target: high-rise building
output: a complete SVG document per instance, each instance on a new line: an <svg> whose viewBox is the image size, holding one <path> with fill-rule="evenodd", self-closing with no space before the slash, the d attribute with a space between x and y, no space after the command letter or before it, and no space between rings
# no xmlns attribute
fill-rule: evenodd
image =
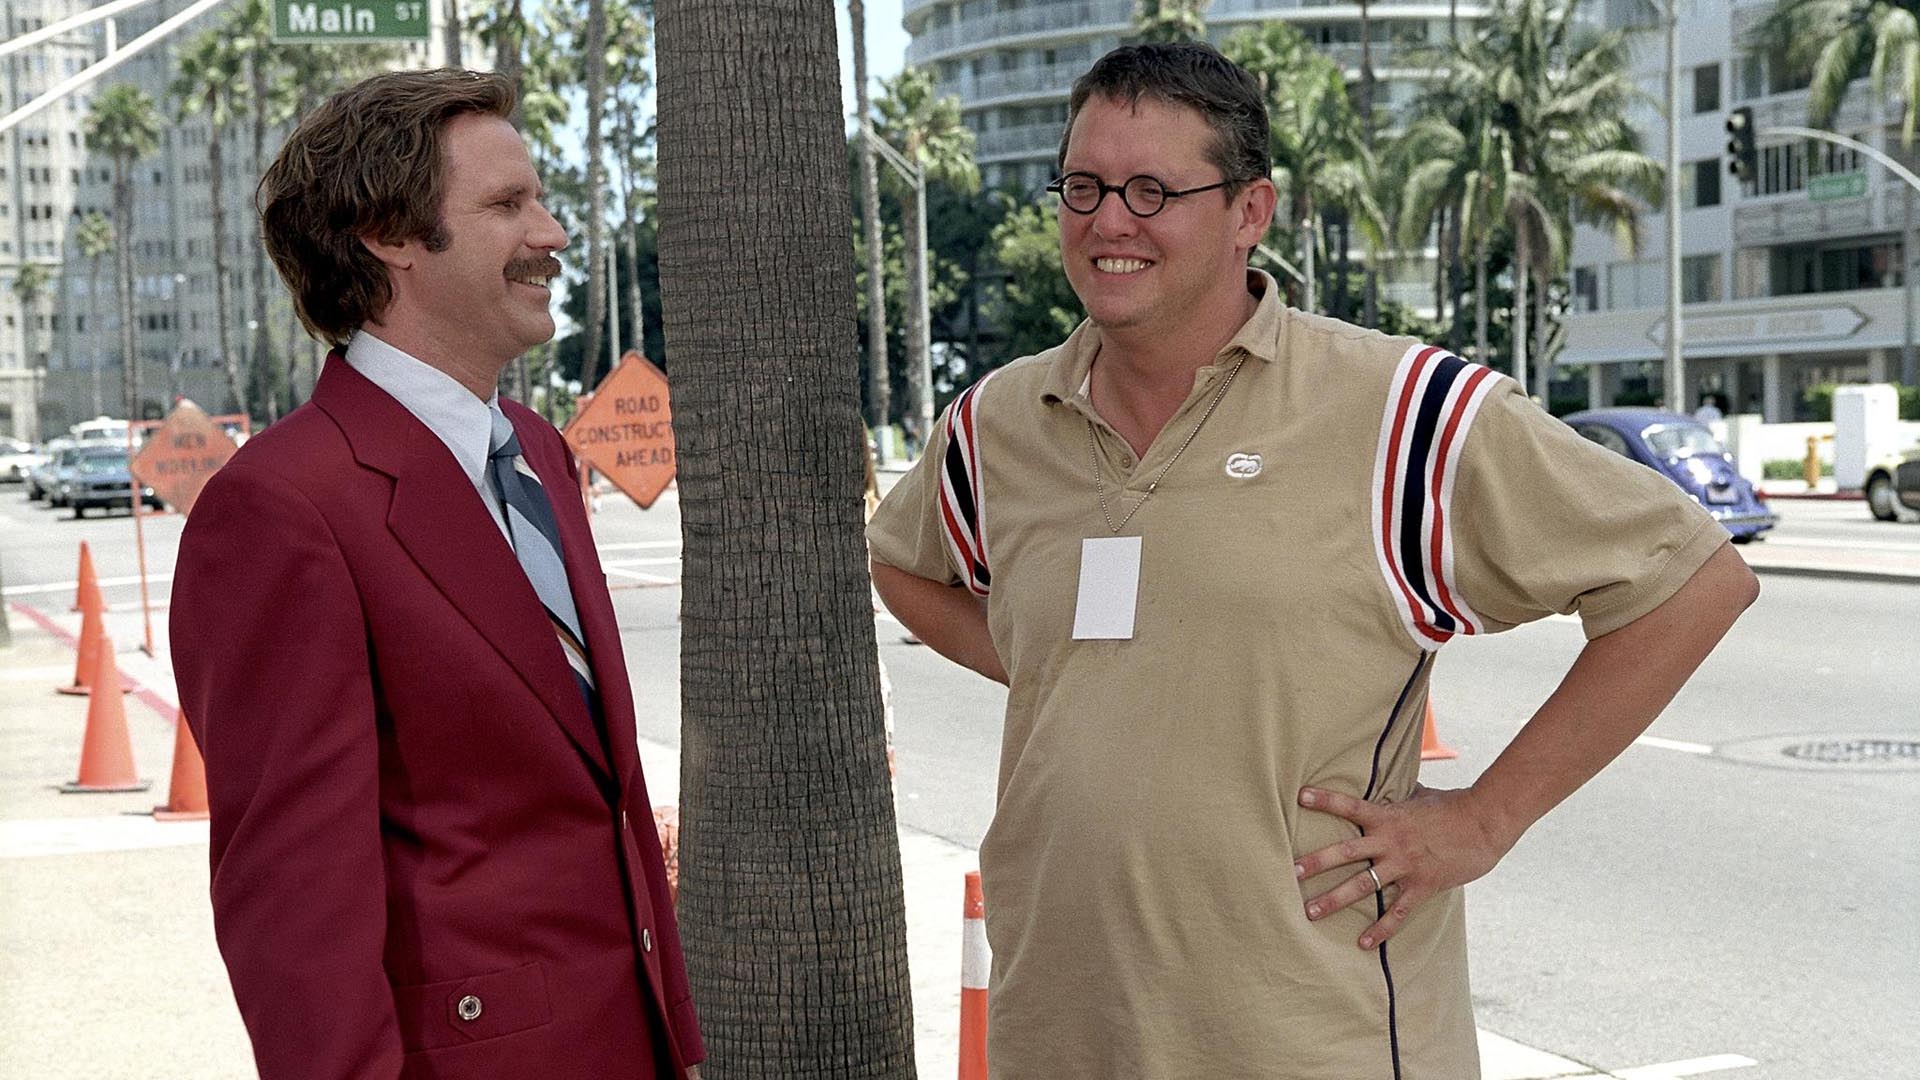
<svg viewBox="0 0 1920 1080"><path fill-rule="evenodd" d="M1686 386L1677 396L1662 386L1666 333L1667 244L1665 212L1646 214L1638 249L1627 249L1599 229L1579 228L1571 252L1572 305L1561 364L1586 366L1588 398L1597 406L1658 397L1686 411L1711 394L1725 411L1763 414L1769 422L1812 418L1806 390L1824 383L1899 381L1911 318L1902 270L1909 187L1856 150L1767 134L1772 127L1809 125L1807 79L1748 44L1750 31L1774 8L1773 0L1694 0L1680 4L1678 35L1681 182L1681 287ZM1917 167L1915 154L1900 145L1901 101L1878 102L1864 78L1855 82L1831 128ZM1725 121L1735 107L1751 107L1759 136L1758 172L1750 183L1729 173ZM1665 36L1642 34L1635 47L1636 76L1654 100L1664 100ZM1661 156L1667 134L1663 115L1646 105L1631 117L1647 152Z"/></svg>
<svg viewBox="0 0 1920 1080"><path fill-rule="evenodd" d="M113 218L112 162L88 147L85 131L90 103L108 85L131 82L152 98L163 125L158 150L133 166L133 306L143 412L152 416L183 395L216 412L232 407L218 329L208 146L212 127L204 112L184 116L170 90L178 54L196 34L226 17L229 5L215 7L101 78L77 90L0 136L0 386L0 433L31 439L51 437L82 418L123 413L122 361L113 253L89 259L76 236L90 212ZM317 368L318 349L297 325L283 289L262 250L253 198L258 178L285 136L283 124L269 127L261 154L254 153L250 120L243 115L225 129L223 147L233 338L244 363L250 363L256 347L255 278L264 282L267 327L276 355L293 360L295 381L307 386ZM0 113L37 98L106 55L110 40L123 46L190 5L190 0L159 0L95 23L6 56ZM93 7L87 0L4 0L5 38L12 39ZM444 53L438 27L432 40L404 48L402 66L436 64ZM23 298L15 285L29 262L45 269L48 281L35 297ZM469 44L469 58L490 58Z"/></svg>

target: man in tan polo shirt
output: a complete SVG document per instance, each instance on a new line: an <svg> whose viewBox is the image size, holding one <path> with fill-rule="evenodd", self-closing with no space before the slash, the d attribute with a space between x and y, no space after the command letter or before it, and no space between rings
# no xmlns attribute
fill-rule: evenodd
<svg viewBox="0 0 1920 1080"><path fill-rule="evenodd" d="M1461 1080L1479 1075L1460 887L1490 870L1528 826L1602 768L1646 728L1756 595L1758 585L1717 524L1662 477L1587 443L1535 406L1511 380L1433 348L1285 308L1273 279L1246 266L1274 211L1263 98L1253 78L1203 44L1122 47L1075 84L1057 181L1065 271L1090 317L1060 346L991 373L955 401L870 526L875 584L894 615L941 654L1009 686L996 814L980 851L992 954L989 1056L995 1078L1248 1078ZM1452 635L1500 631L1554 612L1578 612L1590 641L1561 684L1471 788L1442 792L1417 785L1421 725L1434 657Z"/></svg>

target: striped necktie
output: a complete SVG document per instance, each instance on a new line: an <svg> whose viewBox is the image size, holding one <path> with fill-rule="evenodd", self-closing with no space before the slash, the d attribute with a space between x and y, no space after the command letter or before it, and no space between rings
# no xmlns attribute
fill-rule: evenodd
<svg viewBox="0 0 1920 1080"><path fill-rule="evenodd" d="M489 453L489 476L508 525L511 542L520 563L541 602L561 644L562 650L590 710L597 716L597 702L587 648L568 583L557 526L549 500L539 480L521 454L519 441L511 423L496 403L492 409L492 429Z"/></svg>

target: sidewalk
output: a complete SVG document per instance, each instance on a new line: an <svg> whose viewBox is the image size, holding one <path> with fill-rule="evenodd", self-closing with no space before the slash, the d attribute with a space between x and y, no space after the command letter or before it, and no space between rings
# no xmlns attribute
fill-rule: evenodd
<svg viewBox="0 0 1920 1080"><path fill-rule="evenodd" d="M174 692L168 668L132 647L142 639L139 611L112 610L107 619L123 674L140 686L124 700L140 775L154 779L153 790L136 794L60 795L55 785L73 778L88 701L52 692L72 678L78 617L65 611L69 597L46 593L10 606L14 646L0 653L0 1030L28 1035L0 1040L0 1076L58 1080L135 1077L235 1080L252 1076L251 1055L214 942L207 893L207 824L157 822L143 813L165 799L173 736ZM976 851L910 828L900 829L919 1074L925 1080L956 1075L963 876L977 865ZM1482 1030L1484 1080L1571 1078L1660 1080L1744 1067L1752 1061L1730 1055L1606 1073ZM642 740L640 748L652 795L661 803L678 801L678 753L671 747Z"/></svg>

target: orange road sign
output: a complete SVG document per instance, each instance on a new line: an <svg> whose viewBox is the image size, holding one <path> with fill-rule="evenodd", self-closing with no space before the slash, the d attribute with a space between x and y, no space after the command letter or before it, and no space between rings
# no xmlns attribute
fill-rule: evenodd
<svg viewBox="0 0 1920 1080"><path fill-rule="evenodd" d="M182 400L150 436L130 464L131 472L171 507L187 515L206 481L237 451L237 446L217 422L191 401Z"/></svg>
<svg viewBox="0 0 1920 1080"><path fill-rule="evenodd" d="M671 423L671 408L666 376L636 351L628 350L612 372L597 387L581 411L563 432L577 457L606 476L642 508L649 508L675 477L675 443Z"/></svg>

